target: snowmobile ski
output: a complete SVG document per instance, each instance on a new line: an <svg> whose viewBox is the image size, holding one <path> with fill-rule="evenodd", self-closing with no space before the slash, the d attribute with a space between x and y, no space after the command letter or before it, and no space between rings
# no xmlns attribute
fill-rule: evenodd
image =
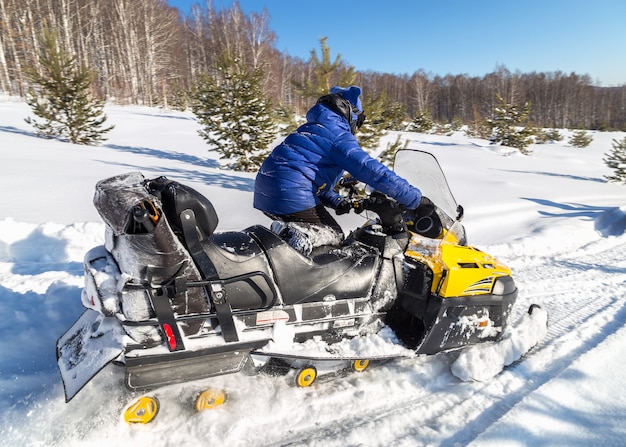
<svg viewBox="0 0 626 447"><path fill-rule="evenodd" d="M548 313L537 304L532 304L527 311L515 324L509 326L501 338L497 341L481 345L475 345L463 349L451 367L451 372L458 378L464 381L485 381L494 377L507 367L518 362L544 338L547 332L548 324Z"/></svg>

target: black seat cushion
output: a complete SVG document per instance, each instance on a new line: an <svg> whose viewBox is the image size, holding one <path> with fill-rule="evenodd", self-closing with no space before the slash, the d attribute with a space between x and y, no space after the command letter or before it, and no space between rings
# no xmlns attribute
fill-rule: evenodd
<svg viewBox="0 0 626 447"><path fill-rule="evenodd" d="M275 279L279 286L284 304L293 304L329 300L367 297L372 286L379 259L376 251L360 244L330 251L312 259L306 258L265 227L259 226L254 226L244 230L254 238L265 251L274 271Z"/></svg>
<svg viewBox="0 0 626 447"><path fill-rule="evenodd" d="M163 210L171 226L177 234L182 234L182 225L180 219L181 212L188 209L194 212L196 219L196 224L205 237L211 236L214 232L219 222L217 214L211 202L204 196L197 191L190 187L163 177L159 177L146 183L149 191L160 199L162 203Z"/></svg>

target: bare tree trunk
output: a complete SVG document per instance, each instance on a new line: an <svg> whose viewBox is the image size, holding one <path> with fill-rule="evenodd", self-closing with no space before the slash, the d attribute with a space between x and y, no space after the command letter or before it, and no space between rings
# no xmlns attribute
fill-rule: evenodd
<svg viewBox="0 0 626 447"><path fill-rule="evenodd" d="M421 71L414 74L411 80L415 93L415 99L417 108L416 112L421 111L427 110L430 99L430 88L429 86L430 82L428 78L424 72Z"/></svg>
<svg viewBox="0 0 626 447"><path fill-rule="evenodd" d="M0 0L0 89L4 95L11 93L11 79L9 73L9 69L5 55L5 48L4 41L10 39L8 32L10 26L4 0Z"/></svg>
<svg viewBox="0 0 626 447"><path fill-rule="evenodd" d="M21 97L24 93L25 84L24 79L24 74L21 61L22 59L19 48L19 42L22 41L22 34L21 32L22 26L18 19L18 14L20 5L16 5L14 1L10 5L9 0L0 0L2 7L3 22L7 24L5 31L8 32L8 46L9 56L13 63L13 78L16 82L16 87L12 88L11 91L16 91ZM7 64L7 73L11 73ZM10 20L12 15L15 20Z"/></svg>
<svg viewBox="0 0 626 447"><path fill-rule="evenodd" d="M70 0L56 0L61 2L60 7L60 13L59 11L61 26L62 46L72 53L76 54L72 51L71 51L74 47L72 37L71 15L70 6Z"/></svg>
<svg viewBox="0 0 626 447"><path fill-rule="evenodd" d="M122 41L117 43L122 58L121 62L126 70L130 89L127 93L132 103L137 103L139 100L139 76L137 60L137 53L142 50L138 46L137 30L133 22L133 17L132 6L127 5L127 0L114 0L115 4L115 10L120 23L120 28L121 36L117 37Z"/></svg>

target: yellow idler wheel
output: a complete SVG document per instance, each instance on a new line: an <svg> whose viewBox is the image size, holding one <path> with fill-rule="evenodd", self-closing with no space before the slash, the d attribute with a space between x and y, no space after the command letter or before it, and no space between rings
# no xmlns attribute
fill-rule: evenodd
<svg viewBox="0 0 626 447"><path fill-rule="evenodd" d="M299 369L296 375L296 385L299 387L307 387L311 385L315 380L317 376L317 372L316 368L312 366L309 366Z"/></svg>
<svg viewBox="0 0 626 447"><path fill-rule="evenodd" d="M369 364L369 360L365 359L360 359L352 362L352 367L355 372L361 372L365 370L368 366Z"/></svg>
<svg viewBox="0 0 626 447"><path fill-rule="evenodd" d="M124 421L129 424L146 424L152 421L156 416L159 410L159 401L154 397L145 396L138 399L127 406L123 413Z"/></svg>
<svg viewBox="0 0 626 447"><path fill-rule="evenodd" d="M197 398L195 404L196 411L199 412L210 409L214 408L221 405L225 402L226 398L226 394L223 390L211 389L207 389L200 394Z"/></svg>

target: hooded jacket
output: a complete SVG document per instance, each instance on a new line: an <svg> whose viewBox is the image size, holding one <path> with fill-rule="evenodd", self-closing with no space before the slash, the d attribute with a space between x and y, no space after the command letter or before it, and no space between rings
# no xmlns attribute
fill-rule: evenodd
<svg viewBox="0 0 626 447"><path fill-rule="evenodd" d="M418 207L421 197L421 192L384 165L367 154L359 145L346 118L323 104L317 104L308 111L306 117L307 121L275 148L262 165L256 177L254 192L254 207L269 214L278 215L296 213L322 204L335 209L344 198L333 189L345 170L360 181L393 198L408 210Z"/></svg>

